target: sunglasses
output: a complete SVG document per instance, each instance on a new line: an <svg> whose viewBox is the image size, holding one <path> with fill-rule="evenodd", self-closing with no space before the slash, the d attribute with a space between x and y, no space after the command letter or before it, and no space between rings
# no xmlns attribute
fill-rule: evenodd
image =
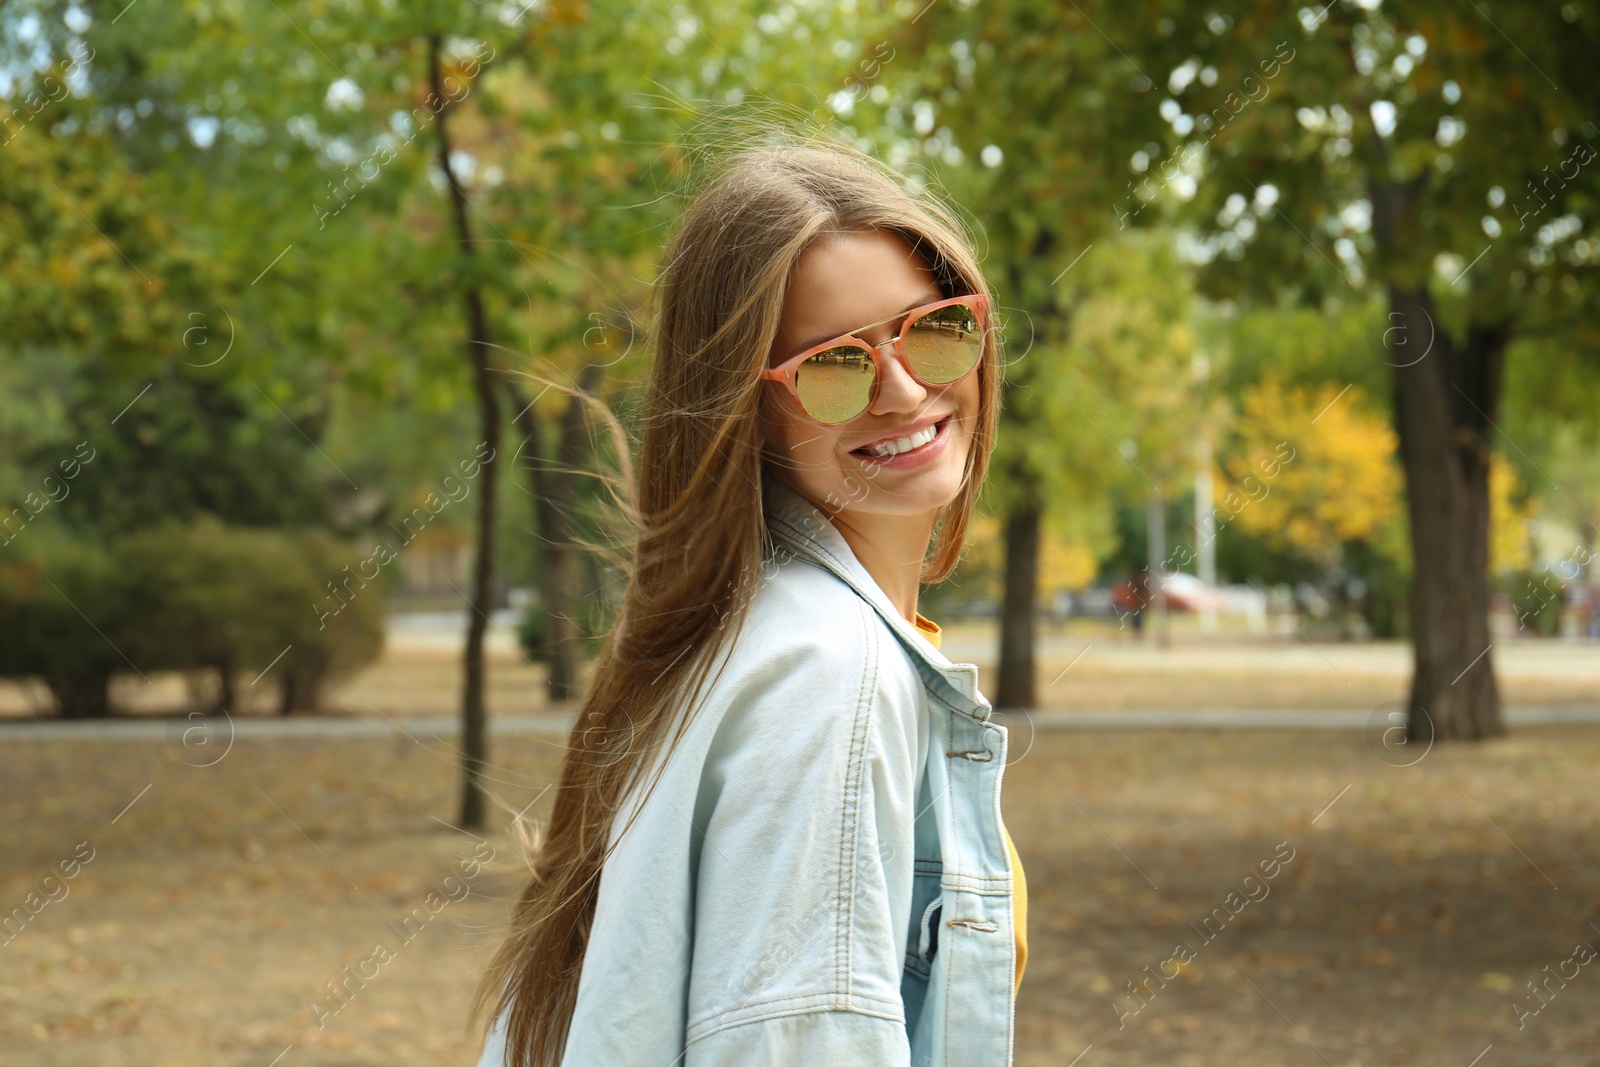
<svg viewBox="0 0 1600 1067"><path fill-rule="evenodd" d="M878 364L883 350L892 346L896 356L914 379L925 386L944 387L961 381L977 367L983 351L988 312L988 298L974 294L940 300L862 327L853 332L822 342L763 372L762 378L782 382L810 418L824 425L839 425L861 416L875 400L882 375ZM875 346L855 335L903 316L904 321L898 336Z"/></svg>

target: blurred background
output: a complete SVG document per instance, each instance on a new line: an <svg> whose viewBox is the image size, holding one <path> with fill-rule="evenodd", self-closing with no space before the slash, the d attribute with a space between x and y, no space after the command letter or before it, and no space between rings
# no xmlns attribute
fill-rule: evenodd
<svg viewBox="0 0 1600 1067"><path fill-rule="evenodd" d="M524 878L511 816L546 814L588 666L621 591L604 483L621 460L595 398L631 433L650 349L651 278L698 168L766 123L855 142L959 207L1002 307L1007 378L1001 436L966 562L922 601L1012 731L1004 805L1030 884L1029 963L1017 1006L1017 1064L1594 1064L1600 1056L1600 706L1600 125L1600 9L1594 4L1336 0L1324 6L1030 0L690 4L124 0L71 4L14 0L0 7L0 1041L7 1065L475 1063L472 987Z"/></svg>

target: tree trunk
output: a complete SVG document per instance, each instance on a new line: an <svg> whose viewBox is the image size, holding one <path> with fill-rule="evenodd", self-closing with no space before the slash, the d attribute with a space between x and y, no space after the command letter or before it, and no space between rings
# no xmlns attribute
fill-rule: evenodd
<svg viewBox="0 0 1600 1067"><path fill-rule="evenodd" d="M237 693L235 671L230 663L216 663L214 667L218 683L218 702L215 708L209 710L209 714L232 713L236 711L235 704Z"/></svg>
<svg viewBox="0 0 1600 1067"><path fill-rule="evenodd" d="M1036 610L1041 526L1044 509L1038 497L1024 489L1007 511L1003 535L1005 556L998 688L995 699L999 708L1036 708ZM1063 341L1071 335L1072 309L1062 307L1040 268L1050 261L1059 242L1054 230L1044 225L1036 231L1026 257L1019 255L1008 257L1007 271L1011 292L1027 306L1041 338L1050 337ZM1035 387L1035 361L1026 361L1007 371L1003 381L1001 405L1012 414L1011 433L1026 433L1029 406L1011 403L1018 393ZM1020 460L1015 468L1006 472L1008 481L1021 487L1038 484L1026 460Z"/></svg>
<svg viewBox="0 0 1600 1067"><path fill-rule="evenodd" d="M552 702L563 702L574 698L577 685L577 656L576 627L572 616L576 601L571 539L574 489L567 467L569 427L579 403L573 398L560 424L554 463L542 472L546 490L541 546L543 557L540 580L545 613L544 652L548 671L548 696Z"/></svg>
<svg viewBox="0 0 1600 1067"><path fill-rule="evenodd" d="M1405 347L1394 346L1396 420L1405 475L1414 571L1411 598L1414 674L1409 701L1408 737L1414 740L1487 738L1505 733L1490 651L1488 559L1490 435L1498 405L1504 355L1510 332L1506 327L1470 323L1460 344L1441 330L1428 291L1389 286L1390 322L1403 329Z"/></svg>
<svg viewBox="0 0 1600 1067"><path fill-rule="evenodd" d="M578 602L572 516L576 501L577 470L582 462L587 426L580 401L574 397L561 423L554 465L546 461L535 420L515 385L508 385L519 412L518 423L525 436L533 442L530 470L533 487L535 527L542 546L539 576L541 607L545 614L542 643L549 700L558 702L576 699L580 693L579 673L581 636L574 614ZM587 392L595 386L603 367L587 363L578 376L577 389Z"/></svg>
<svg viewBox="0 0 1600 1067"><path fill-rule="evenodd" d="M543 577L548 599L545 635L547 658L552 665L560 664L559 676L553 669L550 679L550 698L555 701L575 700L581 693L579 670L583 634L574 614L579 603L577 547L572 542L579 473L589 439L583 402L574 395L562 419L557 454L559 466L550 482L547 534L545 540L548 561ZM578 373L577 388L585 394L595 387L603 366L590 362Z"/></svg>
<svg viewBox="0 0 1600 1067"><path fill-rule="evenodd" d="M63 718L72 719L105 718L111 714L109 691L112 672L85 669L66 674L49 676L45 680Z"/></svg>
<svg viewBox="0 0 1600 1067"><path fill-rule="evenodd" d="M1029 499L1013 508L1005 518L1004 540L1005 554L999 677L996 703L1001 709L1036 707L1035 673L1036 603L1042 509L1036 500Z"/></svg>
<svg viewBox="0 0 1600 1067"><path fill-rule="evenodd" d="M484 640L493 604L498 479L497 474L501 415L490 356L490 336L481 287L472 274L463 291L468 329L467 351L480 411L482 477L478 508L474 568L467 639L464 653L463 732L463 793L458 826L465 830L481 829L487 820L483 783L488 761L486 720ZM437 117L439 163L449 189L457 237L463 259L470 263L476 255L467 214L467 201L453 170L447 123L449 107L444 106ZM438 101L446 101L442 79L439 35L429 36L429 76L431 89Z"/></svg>
<svg viewBox="0 0 1600 1067"><path fill-rule="evenodd" d="M288 717L298 711L315 711L320 703L325 679L324 674L308 666L302 669L292 670L280 668L279 687L279 715Z"/></svg>
<svg viewBox="0 0 1600 1067"><path fill-rule="evenodd" d="M569 698L577 672L572 643L563 639L558 630L570 615L570 604L560 595L563 584L554 577L554 572L563 565L564 546L557 536L554 512L555 479L545 454L541 429L528 401L515 383L508 381L506 387L517 414L514 419L529 445L524 451L527 456L535 534L540 544L537 579L540 595L540 609L544 614L540 653L544 665L548 699L561 702Z"/></svg>

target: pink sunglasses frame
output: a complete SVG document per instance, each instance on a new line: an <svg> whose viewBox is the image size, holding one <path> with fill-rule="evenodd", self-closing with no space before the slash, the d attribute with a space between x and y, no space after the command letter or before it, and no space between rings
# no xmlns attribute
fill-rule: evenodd
<svg viewBox="0 0 1600 1067"><path fill-rule="evenodd" d="M760 378L782 382L806 416L824 426L842 425L846 423L829 423L815 418L805 407L799 396L795 375L798 368L805 360L827 349L852 345L867 350L875 365L875 373L871 392L862 412L844 422L850 422L866 413L875 401L882 381L881 350L893 346L894 355L914 380L928 388L943 389L962 381L982 364L982 354L967 373L948 383L930 383L921 378L910 365L902 343L905 333L916 320L935 310L957 304L969 304L976 312L979 332L986 335L988 324L989 301L983 294L967 294L936 301L861 327L850 333L844 334L810 347L780 364L763 371ZM875 347L855 334L903 317L904 321L898 335Z"/></svg>

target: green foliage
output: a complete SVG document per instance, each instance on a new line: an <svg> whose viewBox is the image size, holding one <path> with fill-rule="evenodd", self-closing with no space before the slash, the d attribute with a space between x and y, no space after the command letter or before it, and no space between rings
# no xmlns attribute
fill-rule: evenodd
<svg viewBox="0 0 1600 1067"><path fill-rule="evenodd" d="M635 343L658 250L693 165L723 147L724 126L700 120L752 100L754 83L775 87L762 108L801 124L824 125L818 88L845 85L855 51L791 47L807 39L832 43L872 27L830 7L764 15L758 4L701 18L674 4L648 4L619 20L580 2L545 7L393 3L169 6L84 14L57 0L24 0L0 17L5 26L33 28L0 40L9 93L19 104L73 55L90 55L75 89L6 134L8 167L0 169L0 298L8 313L0 371L0 503L18 506L83 441L97 456L53 516L88 539L122 537L210 512L229 524L268 527L309 524L369 533L466 453L474 420L460 339L461 294L470 282L486 292L497 374L530 367L567 382L586 361L607 364L610 391L636 380L646 347ZM207 633L202 606L226 602L223 574L243 564L200 552L177 578L196 586L178 598L161 659L185 632L188 654L241 658L248 635ZM448 121L476 241L462 249L437 182L440 126ZM537 547L525 517L503 514L524 571ZM429 95L430 37L442 41L448 102ZM551 389L536 407L546 428L560 418L567 400ZM264 626L236 600L233 626Z"/></svg>
<svg viewBox="0 0 1600 1067"><path fill-rule="evenodd" d="M1431 287L1440 319L1407 330L1417 356L1429 345L1423 327L1460 335L1467 322L1504 324L1514 336L1505 413L1487 404L1524 484L1562 497L1560 514L1583 530L1598 514L1591 446L1594 422L1595 318L1600 239L1593 226L1600 200L1599 85L1591 74L1600 23L1591 7L1496 7L1451 4L1288 6L1246 2L1218 10L1173 2L1056 4L1041 0L996 4L937 5L895 37L896 48L918 61L889 69L880 121L974 203L984 204L991 268L1048 343L1076 336L1084 319L1071 283L1093 290L1105 283L1083 271L1113 238L1138 227L1171 225L1204 293L1221 301L1199 309L1200 349L1210 357L1215 391L1233 399L1263 377L1306 388L1356 386L1385 411L1391 406L1389 287ZM1119 463L1103 442L1083 441L1039 405L1037 381L1024 364L1008 392L1002 442L1021 435L1024 461L997 464L997 495L1029 494L1054 464L1091 499L1129 496L1124 541L1143 536L1139 488L1095 476ZM1385 605L1380 633L1403 629L1409 551L1387 526L1380 544L1351 543L1346 560ZM1231 530L1217 542L1223 572L1294 575L1317 569L1269 548L1260 537ZM1161 403L1109 375L1092 411L1124 410L1130 426L1165 425ZM1044 361L1052 380L1073 382L1075 398L1095 395L1058 361ZM1160 358L1148 345L1125 367ZM1126 544L1118 560L1137 561L1137 547ZM1122 442L1116 427L1097 435Z"/></svg>
<svg viewBox="0 0 1600 1067"><path fill-rule="evenodd" d="M1600 201L1600 159L1585 163L1589 148L1600 152L1600 130L1592 125L1600 94L1590 67L1600 40L1600 20L1590 8L1510 7L1492 14L1441 0L1399 7L1335 3L1324 9L1249 2L1220 12L1179 3L1065 5L1027 0L997 5L939 6L905 30L903 45L923 62L892 68L896 97L884 121L894 129L915 123L916 141L931 156L987 157L989 228L1000 261L1013 271L1016 295L1032 308L1060 303L1042 290L1051 273L1018 269L1047 258L1061 265L1109 231L1173 219L1194 230L1190 253L1208 265L1200 280L1214 295L1274 295L1324 310L1327 297L1361 302L1376 282L1414 285L1434 279L1450 327L1470 313L1482 322L1512 318L1571 338L1584 353L1599 351L1592 314L1600 244L1591 224ZM1373 193L1387 182L1404 191L1410 205L1398 216Z"/></svg>
<svg viewBox="0 0 1600 1067"><path fill-rule="evenodd" d="M155 528L128 539L119 561L131 578L143 620L129 654L148 669L212 668L225 675L272 670L277 676L284 711L314 706L326 684L373 661L382 649L383 587L347 573L359 564L355 551L319 531L293 533L228 527L207 516L193 523ZM341 590L337 600L330 599L329 588Z"/></svg>
<svg viewBox="0 0 1600 1067"><path fill-rule="evenodd" d="M68 439L88 441L97 453L90 474L79 481L80 498L71 513L81 526L113 535L207 512L234 524L267 526L324 521L333 506L349 489L348 483L310 443L322 437L328 414L324 402L307 412L286 396L278 408L252 384L174 363L141 380L114 374L91 355L82 355L62 390L71 412ZM285 418L284 406L296 413L293 425Z"/></svg>
<svg viewBox="0 0 1600 1067"><path fill-rule="evenodd" d="M58 529L28 529L14 541L0 572L0 677L42 677L66 717L109 714L107 684L118 671L211 670L222 673L227 695L237 674L268 672L267 682L278 687L283 711L315 707L327 684L373 661L381 650L384 597L381 584L365 588L324 625L327 589L357 557L351 548L320 531L286 532L229 527L208 516L187 524L171 523L141 531L108 547Z"/></svg>
<svg viewBox="0 0 1600 1067"><path fill-rule="evenodd" d="M287 641L288 649L272 670L278 677L282 712L317 708L327 687L377 660L383 646L385 593L393 581L360 579L365 571L351 545L322 530L309 529L280 538L263 553L263 565L284 567L284 574L264 575L255 620L262 631ZM328 598L324 590L333 581L346 593L338 613L325 616ZM306 603L306 590L316 589L322 608ZM357 584L347 585L351 568L356 571Z"/></svg>
<svg viewBox="0 0 1600 1067"><path fill-rule="evenodd" d="M25 529L0 554L0 677L39 677L50 690L63 717L79 718L103 715L109 712L108 688L112 675L132 666L116 646L127 637L134 602L113 553L102 545L70 537L45 520L41 527Z"/></svg>
<svg viewBox="0 0 1600 1067"><path fill-rule="evenodd" d="M1499 584L1503 593L1508 596L1512 616L1517 622L1519 636L1555 637L1559 630L1560 617L1567 584L1548 572L1513 571L1503 576Z"/></svg>
<svg viewBox="0 0 1600 1067"><path fill-rule="evenodd" d="M1163 237L1130 234L1109 238L1082 257L1058 284L1069 303L1059 319L1042 321L1014 308L1008 317L1007 383L988 506L1002 511L1026 499L1040 500L1058 533L1083 545L1100 542L1109 526L1108 491L1180 493L1192 461L1194 439L1223 415L1193 374L1198 339L1192 326L1189 282Z"/></svg>
<svg viewBox="0 0 1600 1067"><path fill-rule="evenodd" d="M13 131L4 146L6 164L0 171L0 264L0 302L8 312L6 344L61 343L98 349L120 364L150 366L149 355L164 341L176 343L184 327L184 311L205 304L218 268L203 249L177 237L181 229L146 177L131 169L118 144L107 135L86 133L89 105L70 97L51 105L29 124ZM65 132L54 136L53 123Z"/></svg>
<svg viewBox="0 0 1600 1067"><path fill-rule="evenodd" d="M911 163L925 167L961 202L979 206L986 264L1000 297L1009 350L1003 419L987 494L988 506L999 512L1040 505L1069 542L1104 547L1113 493L1179 493L1192 463L1194 439L1222 413L1192 376L1198 340L1192 325L1191 284L1168 235L1140 236L1125 210L1128 154L1161 134L1150 81L1093 24L1080 7L1042 3L936 6L891 38L904 61L887 68L879 116L888 134L904 140ZM1157 220L1153 210L1138 225Z"/></svg>
<svg viewBox="0 0 1600 1067"><path fill-rule="evenodd" d="M1600 129L1593 125L1600 93L1590 69L1600 30L1593 8L1496 7L1428 2L1401 6L1334 4L1322 12L1251 2L1218 15L1201 9L1173 10L1162 25L1185 54L1167 84L1169 130L1160 140L1160 156L1193 160L1194 196L1162 196L1196 232L1206 266L1200 280L1211 293L1275 297L1321 309L1391 287L1432 289L1440 321L1409 325L1408 334L1437 330L1460 336L1468 322L1506 324L1514 335L1535 334L1563 339L1565 352L1582 354L1543 395L1554 396L1577 377L1594 378L1595 318L1580 311L1596 300L1600 241L1592 226L1600 196ZM1118 20L1105 26L1136 59L1148 53L1134 25ZM1379 321L1369 335L1376 365L1383 370L1382 339L1389 322ZM1271 41L1285 48L1272 78L1260 72Z"/></svg>
<svg viewBox="0 0 1600 1067"><path fill-rule="evenodd" d="M1217 388L1236 401L1244 391L1268 378L1287 386L1312 388L1331 383L1336 390L1350 384L1362 390L1378 409L1388 413L1392 383L1379 343L1386 326L1387 306L1373 294L1319 308L1258 302L1244 303L1203 303L1198 317L1201 342L1210 355Z"/></svg>
<svg viewBox="0 0 1600 1067"><path fill-rule="evenodd" d="M1107 555L1114 522L1140 565L1144 494L1157 488L1180 514L1197 437L1223 438L1230 401L1267 376L1295 388L1354 385L1388 408L1384 285L1429 280L1446 330L1474 316L1514 323L1505 413L1495 412L1524 486L1562 498L1555 512L1581 529L1600 514L1593 465L1594 354L1599 159L1559 178L1600 110L1592 67L1600 26L1587 7L1481 9L1437 0L1405 6L1236 4L1221 12L1177 3L1027 0L896 10L734 3L709 14L650 0L619 15L581 0L534 6L372 2L141 6L79 18L61 0L21 0L0 16L7 28L38 12L37 36L0 35L14 105L85 46L94 50L81 87L7 130L0 176L0 505L31 515L81 444L96 456L1 557L16 588L48 575L94 618L119 616L94 550L178 522L195 541L182 567L149 550L148 568L194 587L141 593L174 601L152 658L250 662L293 645L274 673L327 675L288 591L345 573L333 540L288 559L271 540L249 543L277 572L241 594L228 576L250 570L245 542L192 523L207 512L232 526L371 532L469 452L475 419L460 341L461 292L472 282L486 293L496 372L572 382L586 363L606 364L604 396L623 410L647 360L643 336L658 251L696 169L748 131L724 120L747 112L812 128L836 124L968 210L1002 305L1011 362L987 508L1039 505L1056 540ZM1309 565L1231 528L1217 543L1225 573L1300 576ZM459 246L438 181L438 124L448 120L476 238L470 254ZM439 36L459 95L446 111L427 96L428 39ZM1405 566L1391 552L1349 545L1345 565L1398 588ZM1372 192L1392 184L1415 198L1391 241L1380 242ZM536 397L537 455L549 463L567 397L555 388ZM504 508L516 573L537 574L539 548L526 516ZM359 651L375 588L327 623ZM573 512L580 536L600 541L596 482L582 478ZM209 604L260 636L204 626ZM19 640L2 654L50 665L49 652ZM74 546L20 561L60 528ZM1238 303L1194 305L1194 284ZM124 668L85 656L86 678Z"/></svg>

